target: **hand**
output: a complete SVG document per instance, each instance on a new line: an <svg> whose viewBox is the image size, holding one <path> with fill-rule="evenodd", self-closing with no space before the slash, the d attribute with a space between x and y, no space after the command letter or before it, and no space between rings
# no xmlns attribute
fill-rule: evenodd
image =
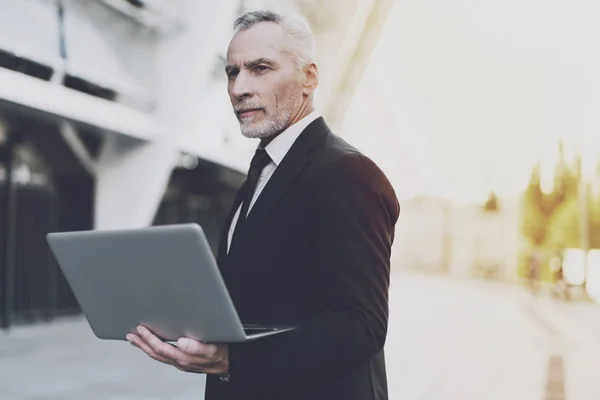
<svg viewBox="0 0 600 400"><path fill-rule="evenodd" d="M177 346L174 346L161 340L144 327L137 327L138 335L134 334L127 335L127 339L133 345L139 348L152 358L156 360L173 366L182 371L187 372L213 374L224 374L228 373L229 365L229 355L228 346L223 344L211 344L200 342L186 338L180 338L177 342Z"/></svg>

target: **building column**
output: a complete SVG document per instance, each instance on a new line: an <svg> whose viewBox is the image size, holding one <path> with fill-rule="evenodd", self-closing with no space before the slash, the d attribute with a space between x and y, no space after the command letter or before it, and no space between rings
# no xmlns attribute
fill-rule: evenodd
<svg viewBox="0 0 600 400"><path fill-rule="evenodd" d="M16 187L13 181L13 176L14 146L16 142L16 136L8 131L8 125L4 123L0 119L0 137L4 139L0 143L0 162L4 167L5 176L4 183L3 197L0 221L3 221L3 242L0 246L4 249L0 263L0 284L2 309L0 311L0 327L6 329L10 327L15 304L16 276L16 218L17 214L16 209Z"/></svg>
<svg viewBox="0 0 600 400"><path fill-rule="evenodd" d="M179 156L178 145L183 134L190 133L188 125L192 115L198 112L202 93L207 84L216 61L216 35L221 35L231 27L222 23L233 18L236 8L227 2L202 2L195 0L184 0L181 4L181 19L184 29L179 33L157 39L156 60L159 75L156 119L156 130L151 140L146 142L115 136L107 136L96 167L96 176L95 229L122 229L142 227L151 225Z"/></svg>

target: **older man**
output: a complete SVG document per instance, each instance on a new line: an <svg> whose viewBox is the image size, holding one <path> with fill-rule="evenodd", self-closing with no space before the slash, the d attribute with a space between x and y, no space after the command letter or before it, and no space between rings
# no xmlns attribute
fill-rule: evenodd
<svg viewBox="0 0 600 400"><path fill-rule="evenodd" d="M243 322L278 325L298 325L297 330L242 344L206 344L182 338L176 347L162 342L144 328L127 338L154 358L184 371L208 374L206 400L381 400L388 399L383 349L387 332L390 255L399 208L395 194L388 180L373 162L333 133L313 108L313 94L318 84L314 37L305 21L266 11L246 13L235 21L236 32L228 48L226 69L229 95L244 137L261 139L246 180L240 191L223 233L218 260L226 284Z"/></svg>

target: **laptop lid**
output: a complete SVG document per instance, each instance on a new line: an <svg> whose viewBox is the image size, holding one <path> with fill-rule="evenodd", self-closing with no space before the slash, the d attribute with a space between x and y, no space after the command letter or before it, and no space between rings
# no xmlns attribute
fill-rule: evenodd
<svg viewBox="0 0 600 400"><path fill-rule="evenodd" d="M47 240L92 330L98 338L122 340L140 324L147 327L163 340L171 341L183 337L209 342L240 342L246 340L245 332L223 281L203 230L196 224L181 224L126 230L51 233L47 235Z"/></svg>

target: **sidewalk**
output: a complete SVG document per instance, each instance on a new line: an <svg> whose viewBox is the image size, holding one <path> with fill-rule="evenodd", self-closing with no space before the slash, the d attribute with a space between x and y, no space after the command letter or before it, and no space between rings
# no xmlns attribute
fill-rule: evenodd
<svg viewBox="0 0 600 400"><path fill-rule="evenodd" d="M553 350L564 358L565 379L567 399L582 400L596 400L600 398L600 308L597 304L586 302L577 302L571 303L547 297L539 297L531 300L532 308L554 333L556 346Z"/></svg>
<svg viewBox="0 0 600 400"><path fill-rule="evenodd" d="M596 338L600 328L600 307L588 304L561 304L546 298L533 299L525 289L490 282L403 273L393 275L390 296L390 319L386 353L390 400L544 400L549 357L558 352L564 357L566 400L600 400L600 347ZM97 340L84 319L80 317L61 320L51 324L16 328L7 333L0 332L0 400L199 400L203 398L204 376L184 373L154 361L126 342Z"/></svg>
<svg viewBox="0 0 600 400"><path fill-rule="evenodd" d="M389 378L391 400L543 400L547 358L546 333L523 312L519 300L522 293L520 289L494 282L429 275L406 274L398 276L392 284L390 337L395 338L387 344L387 357L389 370L395 374Z"/></svg>
<svg viewBox="0 0 600 400"><path fill-rule="evenodd" d="M93 334L84 318L71 318L50 324L15 328L8 333L0 333L0 399L6 400L193 400L203 399L204 390L204 376L187 374L155 362L126 342L108 341L99 341Z"/></svg>

